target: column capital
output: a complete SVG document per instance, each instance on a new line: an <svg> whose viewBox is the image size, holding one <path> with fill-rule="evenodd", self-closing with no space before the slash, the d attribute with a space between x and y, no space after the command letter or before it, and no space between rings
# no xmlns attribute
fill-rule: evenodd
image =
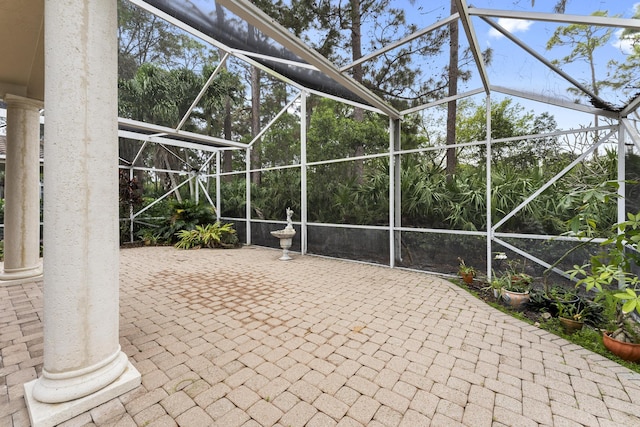
<svg viewBox="0 0 640 427"><path fill-rule="evenodd" d="M2 98L7 105L7 107L17 107L33 109L40 109L44 108L44 102L34 99L8 93Z"/></svg>

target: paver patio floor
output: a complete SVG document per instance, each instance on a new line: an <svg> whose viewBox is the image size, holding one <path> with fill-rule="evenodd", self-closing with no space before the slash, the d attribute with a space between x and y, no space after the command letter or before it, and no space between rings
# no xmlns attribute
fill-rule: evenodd
<svg viewBox="0 0 640 427"><path fill-rule="evenodd" d="M640 426L640 376L617 364L498 311L441 278L421 273L309 256L298 256L288 263L277 261L278 251L252 247L233 250L180 251L170 247L121 249L121 347L142 375L141 387L62 424L66 427L91 425L104 426L369 426ZM22 385L39 374L42 362L42 282L0 287L0 426L29 426Z"/></svg>

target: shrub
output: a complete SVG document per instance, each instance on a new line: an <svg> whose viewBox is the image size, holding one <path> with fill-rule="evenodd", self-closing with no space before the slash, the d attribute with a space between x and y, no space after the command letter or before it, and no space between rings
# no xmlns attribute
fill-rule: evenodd
<svg viewBox="0 0 640 427"><path fill-rule="evenodd" d="M176 234L179 240L174 246L181 249L189 249L199 247L215 248L220 247L233 247L237 246L238 241L235 230L232 223L221 224L219 221L212 224L198 225L192 230L179 230Z"/></svg>

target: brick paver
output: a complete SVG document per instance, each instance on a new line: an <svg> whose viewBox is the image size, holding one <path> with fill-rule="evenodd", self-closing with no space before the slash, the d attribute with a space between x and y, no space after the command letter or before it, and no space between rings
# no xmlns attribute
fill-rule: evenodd
<svg viewBox="0 0 640 427"><path fill-rule="evenodd" d="M640 426L640 376L609 360L495 310L441 278L415 272L300 255L288 263L278 262L279 251L251 247L234 250L180 251L170 247L151 247L121 250L121 346L143 377L141 387L66 422L65 426L312 426L437 426L549 426L558 425ZM21 427L28 425L22 385L40 374L42 367L42 282L0 287L0 426Z"/></svg>

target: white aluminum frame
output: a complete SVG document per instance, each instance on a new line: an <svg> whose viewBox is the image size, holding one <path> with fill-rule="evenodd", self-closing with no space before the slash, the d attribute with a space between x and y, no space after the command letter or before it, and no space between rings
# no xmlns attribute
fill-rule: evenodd
<svg viewBox="0 0 640 427"><path fill-rule="evenodd" d="M389 253L390 267L395 267L401 252L400 244L401 232L478 236L486 238L487 276L491 277L492 249L494 242L548 268L549 264L506 242L502 238L511 238L580 241L580 239L564 236L548 236L498 232L499 227L592 152L615 134L618 135L618 165L619 195L624 195L625 157L625 139L630 139L640 150L640 134L628 117L640 108L640 97L636 98L619 112L610 111L498 86L491 84L481 55L472 19L476 16L486 22L557 74L593 99L601 99L519 39L496 23L492 18L505 18L629 28L640 30L640 20L605 17L566 15L481 9L469 7L466 0L455 0L459 12L424 28L396 42L386 46L340 69L306 46L247 0L217 0L224 6L309 63L301 63L233 49L150 6L144 0L128 0L140 7L155 14L204 41L224 51L225 55L196 100L175 129L123 119L118 120L123 125L153 134L146 134L130 131L120 131L119 136L145 141L130 165L120 167L130 170L160 171L170 173L180 172L133 166L149 142L200 150L212 153L200 170L215 158L215 173L216 187L215 203L211 198L200 181L196 188L202 188L209 203L215 206L219 220L221 203L221 177L244 174L247 200L245 218L224 218L246 221L246 243L251 245L251 222L285 224L280 221L251 219L251 173L294 168L301 169L301 210L300 215L301 253L307 253L308 227L323 227L380 230L389 232ZM448 24L459 18L471 48L482 83L482 87L399 112L344 73L356 65L365 62ZM478 145L486 146L486 170L487 230L477 232L406 227L401 224L400 163L402 155ZM299 90L300 94L287 104L251 142L247 144L181 131L182 126L219 69L229 56L233 56L262 70ZM584 152L573 162L494 225L491 212L491 164L493 143L604 130L611 132ZM308 223L307 200L307 170L312 166L378 158L389 158L389 226L373 226L345 224ZM370 111L389 115L389 152L371 154L355 157L308 162L306 148L306 101L309 94L319 95ZM487 137L486 141L480 141L407 150L402 150L400 137L401 121L404 116L454 100L470 97L485 92ZM491 92L545 103L589 114L595 114L617 120L618 126L594 127L495 140L491 139ZM266 168L251 166L251 148L298 99L301 106L301 142L300 163ZM370 104L365 105L303 87L257 62L258 58L321 71ZM225 150L245 150L245 163L244 171L221 172L221 152ZM624 197L618 200L618 219L624 219ZM132 221L149 208L154 204L130 215ZM181 187L199 174L193 174L176 188ZM175 188L153 203L168 196Z"/></svg>

